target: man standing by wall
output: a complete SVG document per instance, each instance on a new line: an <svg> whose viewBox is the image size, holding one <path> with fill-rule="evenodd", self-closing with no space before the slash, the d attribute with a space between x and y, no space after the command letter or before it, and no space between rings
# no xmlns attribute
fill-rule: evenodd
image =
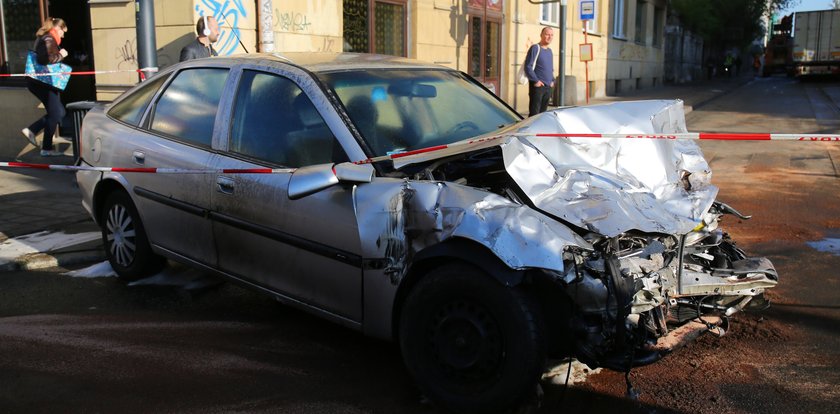
<svg viewBox="0 0 840 414"><path fill-rule="evenodd" d="M529 80L529 117L546 111L553 86L554 86L553 63L553 54L551 50L548 46L553 38L553 29L550 27L544 27L541 32L540 37L540 42L530 47L527 53L524 65L526 74Z"/></svg>
<svg viewBox="0 0 840 414"><path fill-rule="evenodd" d="M219 54L213 49L212 44L218 40L220 32L218 23L213 16L204 16L196 22L196 31L198 35L197 39L182 48L179 61L182 62L187 60L215 56Z"/></svg>

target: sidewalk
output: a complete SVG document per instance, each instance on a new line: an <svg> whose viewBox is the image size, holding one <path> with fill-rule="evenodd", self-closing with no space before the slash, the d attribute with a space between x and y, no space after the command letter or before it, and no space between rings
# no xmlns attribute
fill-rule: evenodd
<svg viewBox="0 0 840 414"><path fill-rule="evenodd" d="M87 263L105 260L101 240L94 235L100 231L81 205L81 197L73 173L29 169L0 168L0 271L22 270ZM683 99L686 113L751 81L752 77L745 76L734 79L716 79L680 85L670 85L637 91L627 95L592 99L589 105L619 101L655 99ZM19 119L0 119L0 147L11 147L16 155L0 154L0 161L19 161L37 163L72 164L72 157L40 158L37 153L37 149L26 143L19 133ZM51 234L56 234L77 243L69 244L45 240ZM3 249L26 252L17 256L4 258Z"/></svg>
<svg viewBox="0 0 840 414"><path fill-rule="evenodd" d="M81 195L76 185L74 173L20 168L0 168L0 271L64 266L105 259L100 240L91 240L99 230L81 205ZM12 161L69 165L73 163L71 140L63 137L56 137L53 146L66 156L45 158L39 156L39 148L34 147L21 135L20 130L34 120L44 115L43 105L24 88L0 88L0 110L4 115L0 120L0 161Z"/></svg>
<svg viewBox="0 0 840 414"><path fill-rule="evenodd" d="M667 85L655 88L648 88L617 96L591 98L589 105L608 103L617 101L640 100L679 99L683 100L686 115L694 109L701 107L711 101L730 92L739 87L751 82L755 77L751 74L746 74L736 78L718 78L677 85ZM583 102L580 106L587 105Z"/></svg>

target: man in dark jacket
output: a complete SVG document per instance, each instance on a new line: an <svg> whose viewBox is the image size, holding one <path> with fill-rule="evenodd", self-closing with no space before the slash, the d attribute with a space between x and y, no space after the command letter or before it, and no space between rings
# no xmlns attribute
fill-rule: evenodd
<svg viewBox="0 0 840 414"><path fill-rule="evenodd" d="M219 26L216 20L213 16L204 16L196 22L196 31L198 35L197 39L184 47L180 53L180 61L182 62L187 60L215 56L219 54L213 49L212 44L218 40L219 36Z"/></svg>
<svg viewBox="0 0 840 414"><path fill-rule="evenodd" d="M549 47L554 35L552 27L544 27L540 34L540 42L530 47L526 55L525 66L525 73L529 80L529 117L546 111L554 84L553 65L553 56L552 51Z"/></svg>

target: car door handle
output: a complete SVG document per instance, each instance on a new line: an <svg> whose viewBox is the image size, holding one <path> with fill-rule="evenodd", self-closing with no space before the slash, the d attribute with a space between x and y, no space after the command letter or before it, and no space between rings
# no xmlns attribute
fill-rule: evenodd
<svg viewBox="0 0 840 414"><path fill-rule="evenodd" d="M216 182L217 184L217 191L226 194L234 194L234 189L235 187L233 179L226 177L218 177Z"/></svg>
<svg viewBox="0 0 840 414"><path fill-rule="evenodd" d="M145 155L143 152L139 151L134 151L133 154L133 158L135 163L137 164L141 164L141 165L145 163Z"/></svg>

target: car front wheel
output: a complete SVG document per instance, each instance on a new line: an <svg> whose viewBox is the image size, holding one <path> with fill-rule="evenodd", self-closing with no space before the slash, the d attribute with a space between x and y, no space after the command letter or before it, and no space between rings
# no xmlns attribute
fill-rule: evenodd
<svg viewBox="0 0 840 414"><path fill-rule="evenodd" d="M131 199L125 192L115 191L108 195L100 219L102 238L106 253L109 262L120 278L127 280L136 280L159 271L166 262L163 258L153 253L138 213Z"/></svg>
<svg viewBox="0 0 840 414"><path fill-rule="evenodd" d="M449 409L461 412L499 412L515 407L534 391L544 366L544 336L539 314L529 295L520 288L505 287L481 270L465 264L452 264L435 269L416 285L407 298L400 317L399 336L404 362L421 389L431 399Z"/></svg>

